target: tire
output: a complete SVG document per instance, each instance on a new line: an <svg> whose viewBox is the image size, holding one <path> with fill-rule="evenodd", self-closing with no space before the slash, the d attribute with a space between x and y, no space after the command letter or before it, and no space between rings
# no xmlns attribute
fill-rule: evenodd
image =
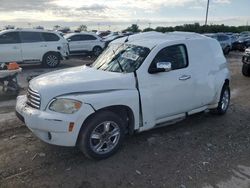
<svg viewBox="0 0 250 188"><path fill-rule="evenodd" d="M103 49L101 47L97 46L95 47L94 47L92 52L95 57L97 57L102 53Z"/></svg>
<svg viewBox="0 0 250 188"><path fill-rule="evenodd" d="M243 64L242 69L242 74L247 77L250 77L250 66L246 64Z"/></svg>
<svg viewBox="0 0 250 188"><path fill-rule="evenodd" d="M54 52L48 52L50 53L46 53L43 58L43 62L42 62L44 66L49 68L53 68L57 67L60 63L60 58L58 53Z"/></svg>
<svg viewBox="0 0 250 188"><path fill-rule="evenodd" d="M218 107L215 109L214 109L210 111L214 114L223 115L227 112L227 110L230 104L230 88L229 86L225 84L222 89L219 104L218 102Z"/></svg>
<svg viewBox="0 0 250 188"><path fill-rule="evenodd" d="M123 120L119 116L114 113L110 111L101 111L103 112L98 112L84 124L79 134L78 141L78 147L88 158L95 159L99 160L107 158L117 152L121 145L124 139L125 135L125 125Z"/></svg>

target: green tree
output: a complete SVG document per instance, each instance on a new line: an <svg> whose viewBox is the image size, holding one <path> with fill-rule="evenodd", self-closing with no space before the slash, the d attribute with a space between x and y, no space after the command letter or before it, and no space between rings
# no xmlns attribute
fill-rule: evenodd
<svg viewBox="0 0 250 188"><path fill-rule="evenodd" d="M146 32L153 31L155 30L151 28L146 28L142 30L144 31L142 32Z"/></svg>
<svg viewBox="0 0 250 188"><path fill-rule="evenodd" d="M87 26L85 25L80 25L77 30L81 32L82 31L87 31Z"/></svg>
<svg viewBox="0 0 250 188"><path fill-rule="evenodd" d="M61 26L57 25L56 24L53 28L55 29L53 30L57 30L61 28Z"/></svg>
<svg viewBox="0 0 250 188"><path fill-rule="evenodd" d="M128 32L130 32L137 33L142 31L140 30L138 25L136 24L132 24L132 25L123 31Z"/></svg>

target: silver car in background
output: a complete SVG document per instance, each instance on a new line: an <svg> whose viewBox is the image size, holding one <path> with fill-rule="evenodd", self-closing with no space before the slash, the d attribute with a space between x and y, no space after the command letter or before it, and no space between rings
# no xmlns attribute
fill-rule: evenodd
<svg viewBox="0 0 250 188"><path fill-rule="evenodd" d="M220 44L222 48L225 55L229 54L229 53L232 48L232 42L231 38L227 35L222 33L212 33L210 34L204 34L205 36L213 38L219 41Z"/></svg>

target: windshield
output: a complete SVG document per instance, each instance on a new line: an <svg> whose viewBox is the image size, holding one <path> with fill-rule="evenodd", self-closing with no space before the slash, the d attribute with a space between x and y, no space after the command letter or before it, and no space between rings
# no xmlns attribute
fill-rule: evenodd
<svg viewBox="0 0 250 188"><path fill-rule="evenodd" d="M126 44L112 44L102 53L94 63L92 67L102 70L106 71L115 72L123 72L128 73L133 72L138 69L145 59L149 53L151 49L144 47Z"/></svg>

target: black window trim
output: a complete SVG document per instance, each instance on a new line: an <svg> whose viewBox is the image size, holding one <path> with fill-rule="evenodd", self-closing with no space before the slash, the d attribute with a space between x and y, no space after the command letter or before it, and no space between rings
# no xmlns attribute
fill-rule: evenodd
<svg viewBox="0 0 250 188"><path fill-rule="evenodd" d="M97 37L94 36L90 34L86 34L84 35L91 38L92 36L92 39L84 40L87 41L93 41L97 40Z"/></svg>
<svg viewBox="0 0 250 188"><path fill-rule="evenodd" d="M68 38L69 39L73 42L79 41L81 40L72 40L73 37L79 37L81 35L79 34L75 34L77 35L73 35Z"/></svg>
<svg viewBox="0 0 250 188"><path fill-rule="evenodd" d="M99 39L95 36L90 34L77 34L75 35L74 35L68 38L70 39L73 41L95 41ZM85 36L89 37L93 37L93 39L83 40L72 40L73 39L71 38L76 36L81 38L81 36L85 37Z"/></svg>
<svg viewBox="0 0 250 188"><path fill-rule="evenodd" d="M168 46L165 47L159 50L153 59L148 69L148 73L150 70L150 69L154 62L153 62L156 56L164 49L169 47L182 46L184 47L186 57L186 61L187 63L185 67L174 69L169 72L181 69L184 69L188 67L189 65L189 60L188 51L186 45L183 43L179 43L181 44L176 44Z"/></svg>
<svg viewBox="0 0 250 188"><path fill-rule="evenodd" d="M21 44L22 43L20 35L20 32L18 31L11 31L9 32L3 33L2 35L10 33L17 33L18 39L17 43L1 43L3 44L0 43L2 45L16 44Z"/></svg>
<svg viewBox="0 0 250 188"><path fill-rule="evenodd" d="M28 43L35 43L44 42L43 36L42 36L41 32L34 31L20 31L19 34L21 43L25 44ZM27 32L25 33L29 32L38 33L40 37L41 40L40 41L28 42L23 42L21 35L22 32L24 33Z"/></svg>
<svg viewBox="0 0 250 188"><path fill-rule="evenodd" d="M43 42L56 42L60 41L60 37L56 34L52 32L40 32L41 37ZM44 34L52 34L56 36L57 38L58 36L58 40L48 41L44 38Z"/></svg>

